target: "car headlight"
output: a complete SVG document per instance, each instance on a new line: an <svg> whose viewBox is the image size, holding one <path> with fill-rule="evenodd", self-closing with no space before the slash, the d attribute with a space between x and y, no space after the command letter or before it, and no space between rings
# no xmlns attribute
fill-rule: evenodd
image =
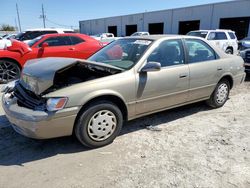
<svg viewBox="0 0 250 188"><path fill-rule="evenodd" d="M68 100L68 98L66 97L59 97L61 98L57 97L59 98L49 98L47 101L46 107L48 111L55 111L60 110L64 108Z"/></svg>
<svg viewBox="0 0 250 188"><path fill-rule="evenodd" d="M246 52L244 51L240 51L240 56L244 59L246 56Z"/></svg>

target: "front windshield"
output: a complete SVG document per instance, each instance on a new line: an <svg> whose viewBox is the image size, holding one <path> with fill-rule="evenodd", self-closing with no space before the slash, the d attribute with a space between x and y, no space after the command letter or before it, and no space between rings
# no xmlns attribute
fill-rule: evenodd
<svg viewBox="0 0 250 188"><path fill-rule="evenodd" d="M137 33L134 33L130 36L140 36L142 34L135 32Z"/></svg>
<svg viewBox="0 0 250 188"><path fill-rule="evenodd" d="M108 64L122 69L127 70L134 66L138 61L152 42L151 40L139 39L119 39L106 46L89 58L88 60Z"/></svg>
<svg viewBox="0 0 250 188"><path fill-rule="evenodd" d="M198 32L192 32L186 33L188 34L186 35L199 37L206 38L206 36L208 32L202 31Z"/></svg>
<svg viewBox="0 0 250 188"><path fill-rule="evenodd" d="M32 40L27 43L29 47L32 47L35 43L43 38L43 36L40 36Z"/></svg>

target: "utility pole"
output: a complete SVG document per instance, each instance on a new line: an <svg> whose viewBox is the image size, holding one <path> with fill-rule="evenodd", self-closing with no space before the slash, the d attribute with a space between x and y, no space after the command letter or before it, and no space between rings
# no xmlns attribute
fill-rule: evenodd
<svg viewBox="0 0 250 188"><path fill-rule="evenodd" d="M18 29L17 22L16 21L16 17L15 20L15 31L19 30Z"/></svg>
<svg viewBox="0 0 250 188"><path fill-rule="evenodd" d="M44 28L46 28L45 21L46 16L45 16L44 12L44 8L42 3L42 14L43 24Z"/></svg>
<svg viewBox="0 0 250 188"><path fill-rule="evenodd" d="M20 18L19 13L18 6L16 2L16 8L18 20L19 28L20 33L22 29L21 28Z"/></svg>

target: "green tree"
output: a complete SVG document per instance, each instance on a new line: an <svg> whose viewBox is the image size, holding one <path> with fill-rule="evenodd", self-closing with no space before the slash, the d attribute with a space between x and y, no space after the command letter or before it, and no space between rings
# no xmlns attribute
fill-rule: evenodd
<svg viewBox="0 0 250 188"><path fill-rule="evenodd" d="M15 27L8 24L2 24L0 27L0 31L15 31Z"/></svg>

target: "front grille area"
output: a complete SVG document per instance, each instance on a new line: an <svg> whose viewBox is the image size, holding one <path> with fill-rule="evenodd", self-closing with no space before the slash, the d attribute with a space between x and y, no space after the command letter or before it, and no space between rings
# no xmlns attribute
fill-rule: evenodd
<svg viewBox="0 0 250 188"><path fill-rule="evenodd" d="M14 95L17 99L17 101L18 105L24 107L35 110L44 110L45 108L46 100L36 95L30 91L26 89L19 83L17 83L14 89Z"/></svg>
<svg viewBox="0 0 250 188"><path fill-rule="evenodd" d="M246 52L245 57L245 61L248 63L250 63L250 50L249 50L247 51Z"/></svg>

